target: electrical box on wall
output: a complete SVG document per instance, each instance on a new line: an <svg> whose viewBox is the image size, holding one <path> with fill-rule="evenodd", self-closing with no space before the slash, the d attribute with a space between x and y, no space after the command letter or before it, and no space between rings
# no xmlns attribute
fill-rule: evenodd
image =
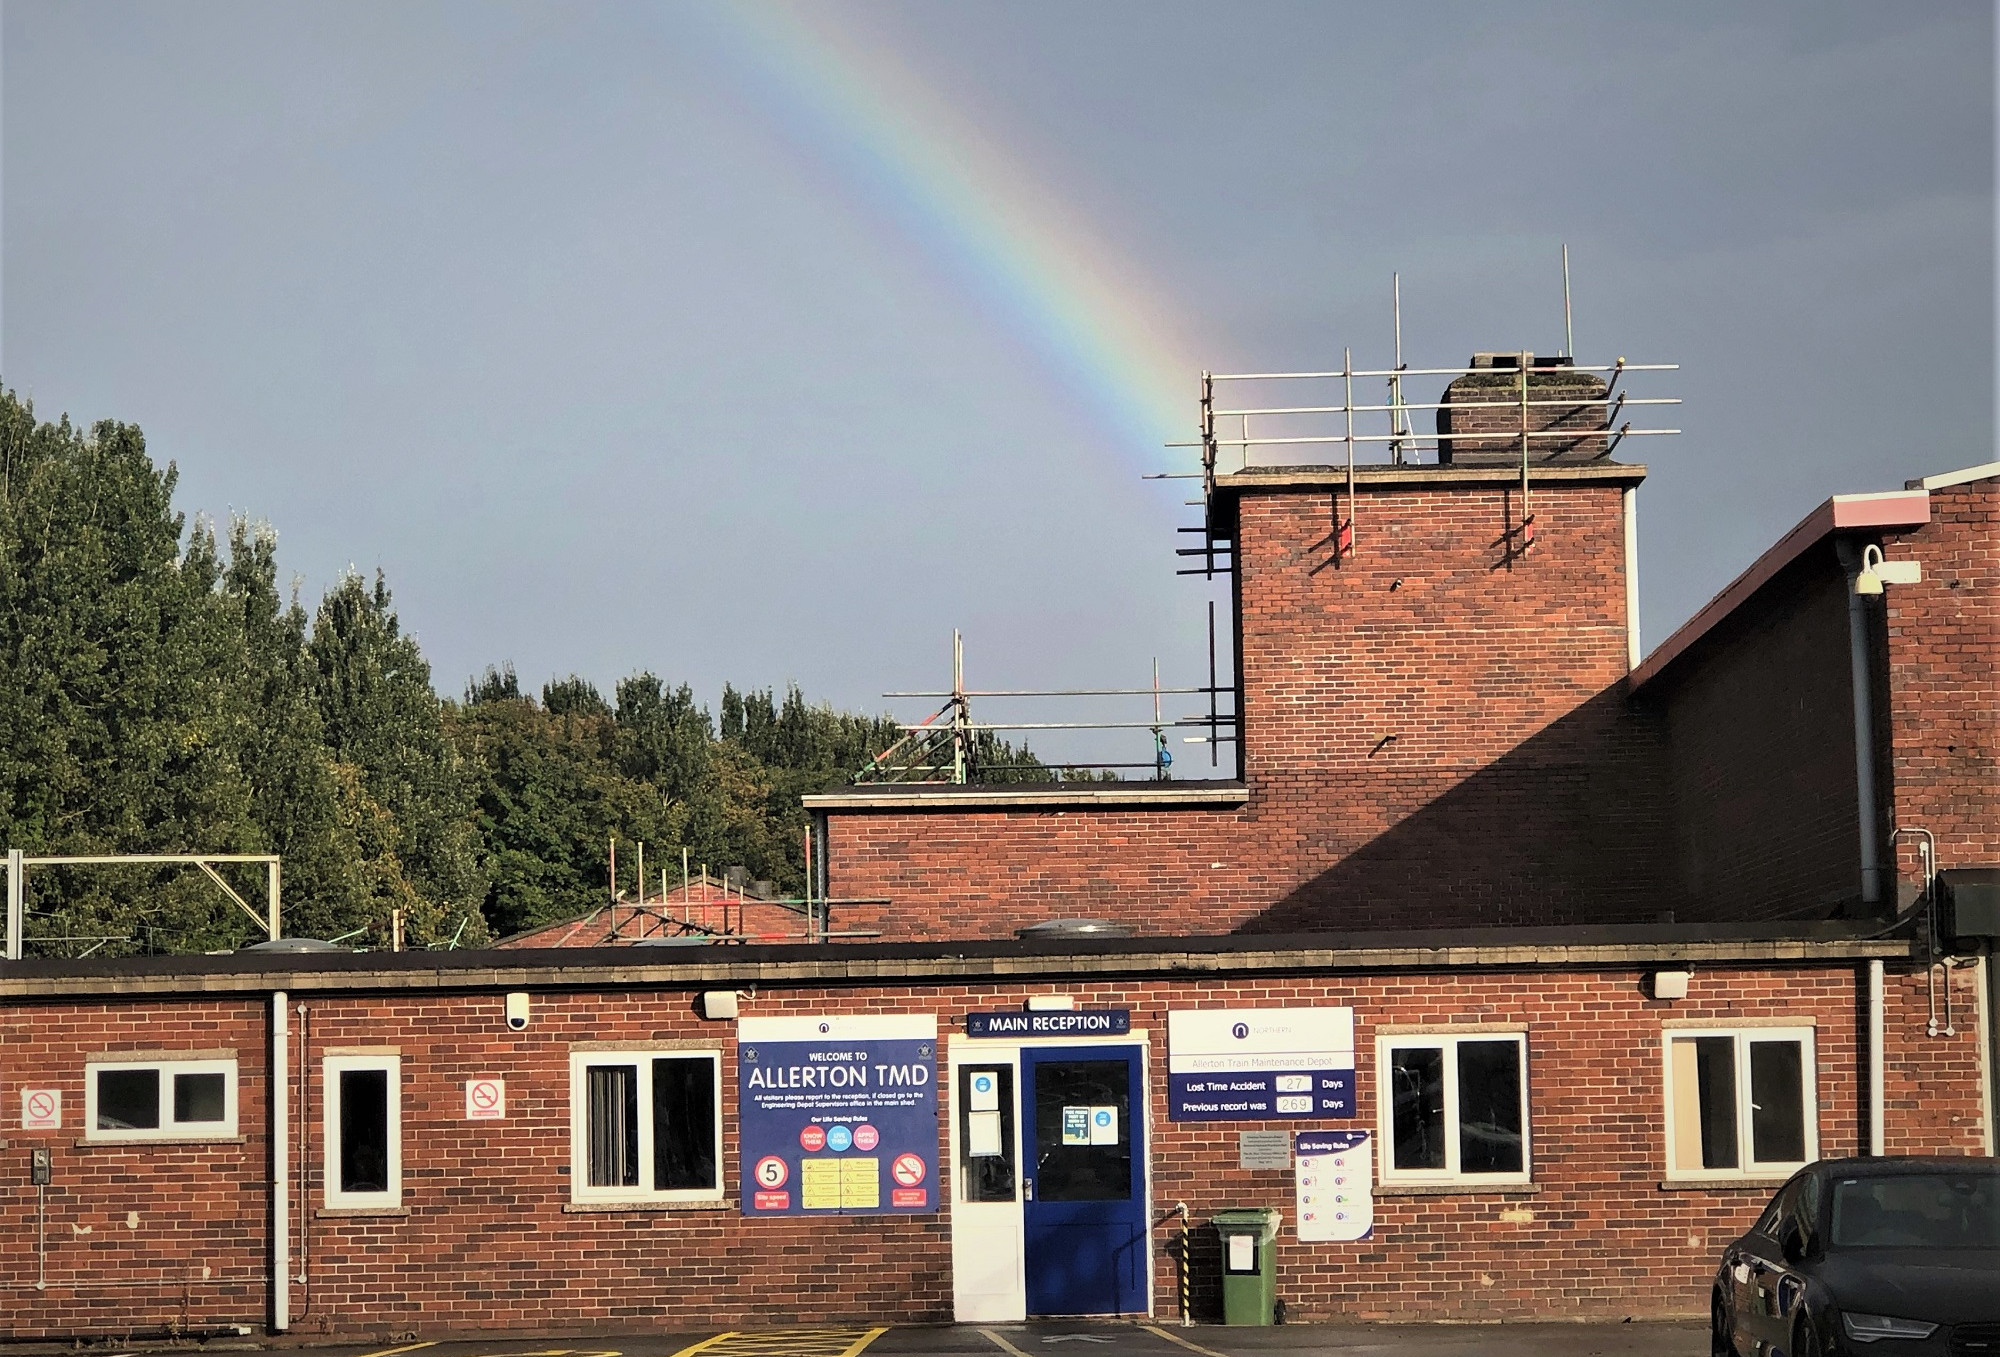
<svg viewBox="0 0 2000 1357"><path fill-rule="evenodd" d="M1939 899L1941 930L1955 952L1977 951L1980 943L2000 939L2000 866L1979 866L1947 869L1938 873L1936 884Z"/></svg>
<svg viewBox="0 0 2000 1357"><path fill-rule="evenodd" d="M52 1150L39 1147L31 1151L31 1184L39 1186L49 1185L52 1180Z"/></svg>
<svg viewBox="0 0 2000 1357"><path fill-rule="evenodd" d="M738 996L736 991L730 990L704 992L701 997L703 1015L710 1020L732 1020L738 1017Z"/></svg>
<svg viewBox="0 0 2000 1357"><path fill-rule="evenodd" d="M1685 970L1655 972L1651 978L1651 990L1654 1000L1675 1001L1686 998L1692 974Z"/></svg>

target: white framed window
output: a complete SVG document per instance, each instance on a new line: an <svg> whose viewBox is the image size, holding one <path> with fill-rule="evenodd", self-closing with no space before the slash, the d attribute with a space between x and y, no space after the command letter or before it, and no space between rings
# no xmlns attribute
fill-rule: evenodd
<svg viewBox="0 0 2000 1357"><path fill-rule="evenodd" d="M663 1049L571 1052L572 1200L576 1202L672 1203L722 1200L720 1053L712 1050Z"/></svg>
<svg viewBox="0 0 2000 1357"><path fill-rule="evenodd" d="M237 1135L237 1062L232 1058L147 1058L87 1062L85 1136L86 1140L127 1141L228 1138Z"/></svg>
<svg viewBox="0 0 2000 1357"><path fill-rule="evenodd" d="M401 1206L400 1055L391 1054L343 1054L325 1056L322 1067L324 1205L329 1208L393 1210Z"/></svg>
<svg viewBox="0 0 2000 1357"><path fill-rule="evenodd" d="M1818 1157L1814 1029L1810 1027L1761 1027L1669 1029L1663 1039L1667 1169L1669 1178L1783 1178Z"/></svg>
<svg viewBox="0 0 2000 1357"><path fill-rule="evenodd" d="M1529 1182L1531 1176L1525 1032L1478 1032L1379 1035L1377 1047L1379 1140L1382 1182L1459 1184L1479 1186Z"/></svg>

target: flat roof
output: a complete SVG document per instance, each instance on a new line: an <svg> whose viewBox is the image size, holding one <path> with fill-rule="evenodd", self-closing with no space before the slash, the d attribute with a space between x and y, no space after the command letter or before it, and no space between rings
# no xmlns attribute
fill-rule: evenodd
<svg viewBox="0 0 2000 1357"><path fill-rule="evenodd" d="M1634 692L1653 679L1748 600L1783 569L1833 533L1906 530L1926 525L1930 518L1928 490L1921 488L1834 496L1818 506L1653 651L1631 674L1629 688Z"/></svg>
<svg viewBox="0 0 2000 1357"><path fill-rule="evenodd" d="M1245 782L1230 780L1149 780L1036 784L862 783L804 795L801 800L807 809L838 811L871 810L913 810L961 813L978 810L1115 808L1124 806L1230 808L1246 804L1249 794Z"/></svg>
<svg viewBox="0 0 2000 1357"><path fill-rule="evenodd" d="M1359 973L1396 970L1645 968L1691 964L1846 963L1913 956L1911 939L1878 937L1881 920L1427 929L1320 934L750 945L663 949L629 947L294 954L243 952L218 955L0 961L0 999L27 1002L90 998L187 997L212 994L335 994L649 987L682 990L770 985L829 987L954 985L1153 978L1197 980L1235 975Z"/></svg>

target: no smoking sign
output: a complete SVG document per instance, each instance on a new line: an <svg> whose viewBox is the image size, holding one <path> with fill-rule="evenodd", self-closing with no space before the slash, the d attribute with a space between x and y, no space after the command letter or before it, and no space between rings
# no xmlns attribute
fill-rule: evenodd
<svg viewBox="0 0 2000 1357"><path fill-rule="evenodd" d="M505 1119L505 1083L501 1078L472 1078L466 1082L465 1116L468 1120Z"/></svg>
<svg viewBox="0 0 2000 1357"><path fill-rule="evenodd" d="M61 1092L57 1089L27 1089L22 1091L22 1115L21 1124L23 1129L61 1129Z"/></svg>

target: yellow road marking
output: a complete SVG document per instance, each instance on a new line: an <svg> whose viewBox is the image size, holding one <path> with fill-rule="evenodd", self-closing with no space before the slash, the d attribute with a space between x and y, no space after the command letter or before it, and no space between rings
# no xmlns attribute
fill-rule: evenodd
<svg viewBox="0 0 2000 1357"><path fill-rule="evenodd" d="M840 1353L838 1357L856 1357L878 1338L888 1331L887 1327L876 1327L868 1330L858 1339Z"/></svg>
<svg viewBox="0 0 2000 1357"><path fill-rule="evenodd" d="M835 1329L798 1328L757 1331L727 1331L683 1348L670 1357L857 1357L888 1330L886 1326L866 1329L842 1328Z"/></svg>
<svg viewBox="0 0 2000 1357"><path fill-rule="evenodd" d="M1225 1355L1182 1338L1167 1330L1150 1324L1138 1326L1145 1330L1204 1357L1225 1357Z"/></svg>
<svg viewBox="0 0 2000 1357"><path fill-rule="evenodd" d="M436 1345L437 1340L430 1340L384 1349L376 1352L361 1354L360 1357L393 1357L397 1354L406 1353Z"/></svg>
<svg viewBox="0 0 2000 1357"><path fill-rule="evenodd" d="M726 1339L739 1336L735 1331L726 1331L684 1347L670 1357L690 1357ZM377 1354L370 1357L387 1357L387 1354Z"/></svg>
<svg viewBox="0 0 2000 1357"><path fill-rule="evenodd" d="M1028 1357L1028 1355L992 1329L979 1328L980 1333L1012 1357Z"/></svg>

